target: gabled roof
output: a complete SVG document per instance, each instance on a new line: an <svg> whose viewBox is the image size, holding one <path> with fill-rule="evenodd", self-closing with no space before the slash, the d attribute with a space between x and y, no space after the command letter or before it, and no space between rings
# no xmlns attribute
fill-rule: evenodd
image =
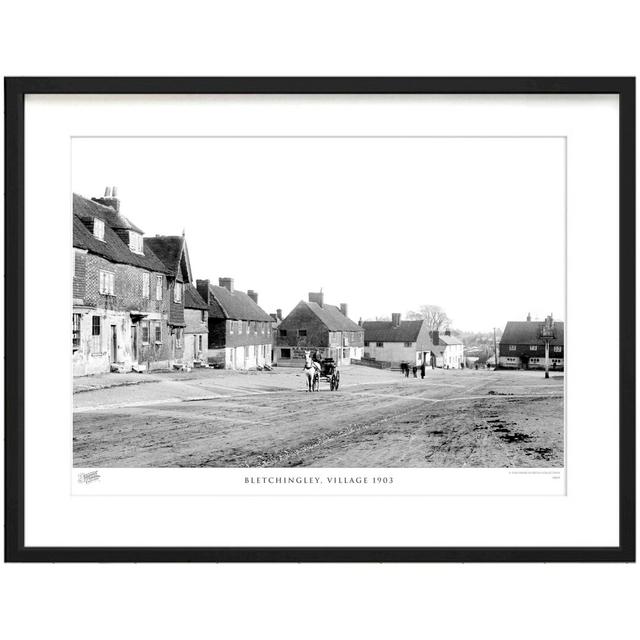
<svg viewBox="0 0 640 640"><path fill-rule="evenodd" d="M103 209L110 209L76 194L73 194L73 246L102 257L114 263L127 264L160 273L167 273L164 265L153 252L145 247L144 256L131 251L128 246L109 225L105 218ZM82 219L91 219L96 217L105 221L104 236L104 241L98 240L86 226Z"/></svg>
<svg viewBox="0 0 640 640"><path fill-rule="evenodd" d="M184 288L184 307L188 309L192 309L207 310L208 308L207 304L200 295L195 287L191 283L187 283Z"/></svg>
<svg viewBox="0 0 640 640"><path fill-rule="evenodd" d="M330 331L363 331L362 327L341 313L339 308L333 305L324 304L321 306L314 302L306 302L302 301L321 321Z"/></svg>
<svg viewBox="0 0 640 640"><path fill-rule="evenodd" d="M143 235L143 231L112 207L101 204L92 199L88 199L77 194L73 194L73 206L74 214L81 218L92 218L97 217L104 221L106 225L114 229L122 229L131 230Z"/></svg>
<svg viewBox="0 0 640 640"><path fill-rule="evenodd" d="M400 322L398 326L394 326L393 321L367 321L363 322L363 327L365 332L364 337L365 341L374 342L415 342L423 326L424 320L405 320Z"/></svg>
<svg viewBox="0 0 640 640"><path fill-rule="evenodd" d="M503 334L500 340L500 344L544 344L544 342L540 337L540 332L545 323L541 321L508 321ZM550 342L551 345L564 345L564 321L554 321L554 328L555 337Z"/></svg>
<svg viewBox="0 0 640 640"><path fill-rule="evenodd" d="M455 336L451 335L447 335L443 333L439 333L439 341L447 345L463 345L463 343L460 339Z"/></svg>
<svg viewBox="0 0 640 640"><path fill-rule="evenodd" d="M250 320L264 322L272 322L271 316L255 303L253 299L244 292L238 290L230 291L227 288L210 284L209 287L210 294L209 317L222 319L243 320Z"/></svg>
<svg viewBox="0 0 640 640"><path fill-rule="evenodd" d="M144 246L151 249L165 265L168 275L176 277L181 274L186 282L191 282L191 270L184 236L161 236L157 236L144 239Z"/></svg>

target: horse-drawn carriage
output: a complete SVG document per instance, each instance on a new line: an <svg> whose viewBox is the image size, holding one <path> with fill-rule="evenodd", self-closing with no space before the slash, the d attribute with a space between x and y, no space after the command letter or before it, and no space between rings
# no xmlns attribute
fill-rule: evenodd
<svg viewBox="0 0 640 640"><path fill-rule="evenodd" d="M320 379L329 382L331 392L332 391L338 390L340 381L340 372L333 358L327 358L322 361L320 373Z"/></svg>
<svg viewBox="0 0 640 640"><path fill-rule="evenodd" d="M304 369L307 376L308 391L319 391L320 381L323 380L329 383L331 392L339 389L340 379L340 372L334 358L326 358L320 362L311 359L310 352L305 352L305 365Z"/></svg>

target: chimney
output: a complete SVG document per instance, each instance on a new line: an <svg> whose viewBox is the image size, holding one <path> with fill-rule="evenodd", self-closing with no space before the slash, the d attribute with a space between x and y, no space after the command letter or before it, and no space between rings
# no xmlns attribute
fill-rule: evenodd
<svg viewBox="0 0 640 640"><path fill-rule="evenodd" d="M531 316L530 311L527 316L526 320L529 322L531 321Z"/></svg>
<svg viewBox="0 0 640 640"><path fill-rule="evenodd" d="M117 187L106 187L105 190L104 196L100 198L92 198L92 200L102 205L111 207L117 212L119 212L120 205L120 201L117 197Z"/></svg>
<svg viewBox="0 0 640 640"><path fill-rule="evenodd" d="M282 321L282 309L277 309L276 311L276 315L278 320Z"/></svg>
<svg viewBox="0 0 640 640"><path fill-rule="evenodd" d="M203 299L208 306L210 303L210 289L209 291L210 282L208 279L202 280L198 279L196 282L196 287L198 292Z"/></svg>
<svg viewBox="0 0 640 640"><path fill-rule="evenodd" d="M253 290L249 290L248 289L247 294L256 304L258 304L258 293Z"/></svg>
<svg viewBox="0 0 640 640"><path fill-rule="evenodd" d="M450 336L451 334L451 332L449 328L447 328L444 333L445 333L446 336Z"/></svg>
<svg viewBox="0 0 640 640"><path fill-rule="evenodd" d="M317 303L320 307L324 307L323 306L324 295L321 290L320 292L309 292L308 297L309 302L313 302Z"/></svg>
<svg viewBox="0 0 640 640"><path fill-rule="evenodd" d="M429 332L431 339L432 342L434 346L438 346L439 344L439 332L438 330L434 330Z"/></svg>
<svg viewBox="0 0 640 640"><path fill-rule="evenodd" d="M361 316L358 322L358 324L361 328L363 325L363 320Z"/></svg>
<svg viewBox="0 0 640 640"><path fill-rule="evenodd" d="M219 280L219 286L222 287L226 288L229 292L233 292L234 290L234 279L229 277L220 277Z"/></svg>
<svg viewBox="0 0 640 640"><path fill-rule="evenodd" d="M340 310L342 314L346 317L348 317L348 307L347 303L340 303Z"/></svg>
<svg viewBox="0 0 640 640"><path fill-rule="evenodd" d="M400 327L401 315L400 313L392 313L392 326L395 327Z"/></svg>

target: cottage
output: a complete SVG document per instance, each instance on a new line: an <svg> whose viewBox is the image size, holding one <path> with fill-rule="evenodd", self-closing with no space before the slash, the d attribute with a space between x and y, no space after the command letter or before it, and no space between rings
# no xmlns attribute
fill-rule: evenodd
<svg viewBox="0 0 640 640"><path fill-rule="evenodd" d="M208 313L208 347L206 356L209 362L221 368L234 369L249 369L271 364L272 346L272 317L258 306L258 293L252 290L245 293L234 288L234 281L231 277L219 278L219 286L212 285L209 280L197 280L196 284L198 292L207 305Z"/></svg>
<svg viewBox="0 0 640 640"><path fill-rule="evenodd" d="M542 336L546 321L532 321L530 313L525 321L508 321L499 344L499 364L500 368L523 369L545 369L545 340ZM550 369L564 370L564 322L554 320L550 315L547 320L550 326L551 334L549 341L549 363Z"/></svg>
<svg viewBox="0 0 640 640"><path fill-rule="evenodd" d="M72 329L73 375L94 374L113 370L124 371L134 369L168 367L174 357L166 338L168 307L167 271L165 265L145 242L142 231L122 215L115 187L108 187L103 198L88 199L77 194L73 194L73 300Z"/></svg>
<svg viewBox="0 0 640 640"><path fill-rule="evenodd" d="M423 363L430 366L431 360L432 347L429 337L428 327L425 320L401 320L401 313L392 313L392 321L364 321L364 355L365 359L388 362L393 366L397 366L403 362L419 366Z"/></svg>
<svg viewBox="0 0 640 640"><path fill-rule="evenodd" d="M349 318L347 304L343 303L338 307L324 303L324 294L320 293L309 293L308 302L300 301L278 326L278 332L274 351L276 363L280 366L302 366L306 351L318 352L321 358L331 357L339 364L345 365L350 364L352 359L360 360L363 356L364 338L364 329Z"/></svg>
<svg viewBox="0 0 640 640"><path fill-rule="evenodd" d="M452 369L462 368L464 360L464 345L462 341L456 337L452 335L450 329L446 329L442 334L440 331L431 331L430 336L433 347L433 353L435 357L437 367Z"/></svg>
<svg viewBox="0 0 640 640"><path fill-rule="evenodd" d="M176 363L187 364L185 348L185 286L192 281L191 269L185 236L157 236L145 239L145 245L155 253L165 266L168 293L167 340L169 345L172 361ZM147 321L146 318L143 322L143 330Z"/></svg>

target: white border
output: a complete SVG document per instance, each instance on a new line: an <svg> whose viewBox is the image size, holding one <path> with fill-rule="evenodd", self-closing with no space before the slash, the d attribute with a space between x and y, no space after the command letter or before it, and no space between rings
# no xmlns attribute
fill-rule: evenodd
<svg viewBox="0 0 640 640"><path fill-rule="evenodd" d="M68 471L71 456L60 430L69 424L69 382L40 366L40 343L26 339L26 453L25 501L26 545L427 545L568 546L617 544L617 358L618 150L617 98L606 96L458 96L351 96L337 97L229 96L217 97L29 96L26 101L26 248L25 291L39 291L39 296L26 295L26 336L37 336L41 310L46 308L54 335L66 336L68 321L63 287L43 290L42 269L65 271L69 256L58 247L68 246L67 218L70 207L69 136L79 135L567 135L569 152L568 280L569 288L567 321L576 318L566 339L572 368L567 384L569 493L565 498L375 497L329 499L184 497L78 498L69 495ZM592 376L593 351L581 346L593 344L592 301L609 311L607 378ZM50 342L51 362L68 360L67 339Z"/></svg>

